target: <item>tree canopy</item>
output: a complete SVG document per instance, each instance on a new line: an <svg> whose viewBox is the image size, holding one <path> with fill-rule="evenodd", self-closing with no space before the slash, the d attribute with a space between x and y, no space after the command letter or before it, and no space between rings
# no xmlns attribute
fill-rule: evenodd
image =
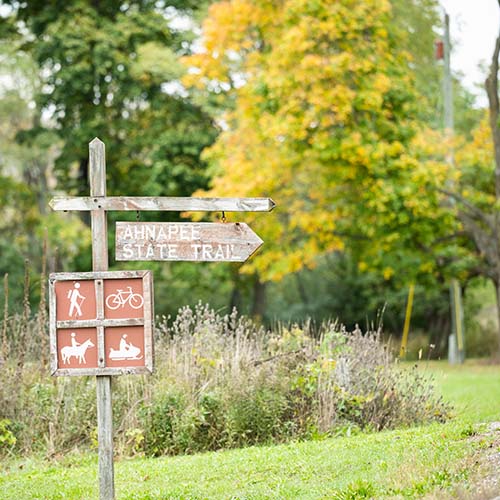
<svg viewBox="0 0 500 500"><path fill-rule="evenodd" d="M362 266L378 267L387 279L404 270L403 282L435 269L435 256L426 251L439 229L448 223L435 187L444 183L448 173L446 165L425 156L425 123L419 120L421 103L403 33L395 22L390 1L310 2L291 0L277 4L239 0L212 4L204 24L203 50L185 59L191 69L185 81L195 86L226 95L226 111L220 118L226 128L206 156L212 162L215 176L209 194L259 196L271 194L279 206L273 218L256 218L255 225L267 243L267 249L255 258L249 267L258 269L265 279L278 279L305 266L313 266L317 256L351 246L359 251Z"/></svg>
<svg viewBox="0 0 500 500"><path fill-rule="evenodd" d="M169 5L146 1L125 2L110 0L97 2L84 0L68 3L54 0L46 2L2 2L12 6L11 17L17 21L18 35L24 42L22 48L29 53L40 69L40 90L35 97L40 113L50 116L50 124L62 141L62 148L56 162L56 168L62 187L75 193L86 192L87 161L85 145L95 136L105 137L109 162L113 165L108 182L111 192L121 191L130 195L151 190L156 194L165 193L185 194L205 184L207 180L199 155L202 149L213 142L216 132L210 117L186 99L177 82L183 70L176 58L190 52L193 35L189 28L178 29L172 26L172 19L178 16L190 14L195 6L193 2L169 2ZM29 132L35 135L45 128L44 123L37 123ZM172 172L168 182L163 178L165 169Z"/></svg>
<svg viewBox="0 0 500 500"><path fill-rule="evenodd" d="M87 194L87 143L96 135L106 143L109 195L161 195L272 196L279 206L270 214L243 216L266 244L242 269L235 265L203 266L154 264L161 307L171 314L183 303L196 301L187 283L196 282L200 297L264 315L264 282L281 297L271 308L315 314L349 310L349 321L384 300L396 301L395 326L403 309L405 285L415 281L431 297L437 315L447 315L448 300L444 285L447 277L491 276L491 268L463 218L466 202L485 212L495 196L491 179L492 160L486 124L475 129L482 112L474 107L473 98L454 76L457 138L453 144L441 134L441 63L434 58L434 41L442 27L437 0L327 1L285 0L281 2L230 0L215 2L131 0L23 2L0 0L0 117L0 166L2 205L7 215L2 224L3 271L28 257L39 261L43 227L48 228L50 248L57 245L58 267L89 268L87 219L56 217L47 210L47 199L54 194ZM337 296L339 280L376 290L373 300L364 293L361 301ZM171 214L142 214L143 219L179 217ZM453 146L457 154L454 166L444 161ZM323 293L314 283L325 279L322 290L333 289Z"/></svg>

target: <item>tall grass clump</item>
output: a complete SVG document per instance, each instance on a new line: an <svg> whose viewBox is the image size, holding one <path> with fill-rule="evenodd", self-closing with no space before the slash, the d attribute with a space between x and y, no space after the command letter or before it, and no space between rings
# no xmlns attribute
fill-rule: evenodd
<svg viewBox="0 0 500 500"><path fill-rule="evenodd" d="M208 306L183 307L175 319L158 318L155 332L155 373L151 376L122 376L114 378L113 401L116 451L124 455L143 454L152 456L195 452L333 435L359 429L375 430L446 420L450 410L434 392L431 382L417 370L399 368L381 339L381 331L345 331L338 323L328 322L313 330L310 324L283 326L268 330L234 311L229 314L219 314ZM6 352L0 387L0 454L41 451L51 454L76 447L93 447L96 443L95 386L93 377L50 378L47 365L48 354L41 352L49 345L39 337L46 334L37 315L27 318L25 313L4 319Z"/></svg>
<svg viewBox="0 0 500 500"><path fill-rule="evenodd" d="M346 429L365 429L378 430L447 419L449 410L440 398L435 396L431 382L416 370L402 370L393 360L389 350L382 341L380 331L362 333L359 329L348 333L335 322L325 323L314 333L309 323L267 331L234 311L228 315L219 315L207 306L199 305L194 308L184 307L171 325L165 318L157 325L157 371L152 396L139 415L140 427L144 429L143 449L149 454L182 453L336 434Z"/></svg>

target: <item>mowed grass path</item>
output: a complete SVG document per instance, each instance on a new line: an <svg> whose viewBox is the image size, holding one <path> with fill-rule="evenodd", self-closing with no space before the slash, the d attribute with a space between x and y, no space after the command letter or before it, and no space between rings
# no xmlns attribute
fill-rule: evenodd
<svg viewBox="0 0 500 500"><path fill-rule="evenodd" d="M465 485L475 472L467 460L477 449L488 446L487 440L469 439L476 424L500 419L500 367L472 365L450 367L442 362L419 365L419 369L431 371L435 376L436 384L446 398L456 406L456 417L447 424L425 426L409 429L273 446L168 458L121 460L116 465L116 499L300 499L415 498L438 490L451 491L458 484ZM67 456L57 463L34 459L6 463L0 476L0 499L86 499L98 499L97 462L94 456Z"/></svg>

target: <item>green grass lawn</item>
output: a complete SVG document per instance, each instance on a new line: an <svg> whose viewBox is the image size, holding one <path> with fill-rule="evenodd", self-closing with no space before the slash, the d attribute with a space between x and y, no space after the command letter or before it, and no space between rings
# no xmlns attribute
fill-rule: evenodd
<svg viewBox="0 0 500 500"><path fill-rule="evenodd" d="M435 490L450 491L458 484L467 485L475 472L469 460L475 451L489 445L488 439L469 439L477 424L500 419L500 367L484 366L469 363L464 366L451 367L443 362L432 362L427 366L423 362L419 369L431 371L435 376L437 386L456 409L455 419L443 425L436 424L408 429L273 446L168 458L121 460L116 465L116 487L118 499L292 499L419 498ZM71 455L57 462L34 459L11 461L4 465L0 478L0 499L97 499L97 462L94 456Z"/></svg>
<svg viewBox="0 0 500 500"><path fill-rule="evenodd" d="M500 365L482 365L472 361L468 361L463 365L450 365L445 362L431 362L427 368L434 376L438 388L445 398L453 403L457 411L457 415L462 421L477 422L500 421ZM425 362L421 366L425 369Z"/></svg>

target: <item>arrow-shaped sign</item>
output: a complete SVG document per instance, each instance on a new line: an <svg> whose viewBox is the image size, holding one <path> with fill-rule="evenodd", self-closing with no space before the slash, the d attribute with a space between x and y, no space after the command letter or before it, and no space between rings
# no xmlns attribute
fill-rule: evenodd
<svg viewBox="0 0 500 500"><path fill-rule="evenodd" d="M264 242L244 223L166 223L116 222L116 260L123 261L174 261L245 262Z"/></svg>

